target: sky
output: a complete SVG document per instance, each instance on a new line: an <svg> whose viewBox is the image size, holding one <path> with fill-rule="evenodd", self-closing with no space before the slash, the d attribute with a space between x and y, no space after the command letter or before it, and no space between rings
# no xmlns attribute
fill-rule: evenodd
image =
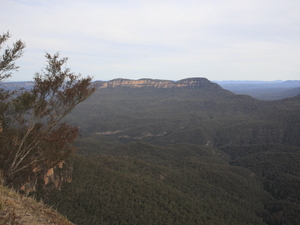
<svg viewBox="0 0 300 225"><path fill-rule="evenodd" d="M176 80L192 77L204 77L210 80L300 80L300 0L108 0L0 0L0 33L10 32L12 36L10 40L6 45L11 45L15 41L20 39L26 43L25 54L15 63L21 67L8 81L31 81L35 73L46 66L45 52L52 54L59 52L62 57L68 57L67 65L73 73L92 76L94 80L110 80L118 78L137 79L146 78Z"/></svg>

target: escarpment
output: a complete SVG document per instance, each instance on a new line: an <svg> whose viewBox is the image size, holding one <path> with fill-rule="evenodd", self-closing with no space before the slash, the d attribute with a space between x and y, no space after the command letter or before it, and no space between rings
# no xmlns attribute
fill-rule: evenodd
<svg viewBox="0 0 300 225"><path fill-rule="evenodd" d="M222 88L217 84L212 82L205 78L190 78L184 79L177 81L164 80L150 79L141 79L137 80L123 79L119 78L109 81L105 82L101 81L96 82L97 85L99 89L104 88L114 88L119 87L138 88L146 87L165 88L181 87L194 88L203 88L201 87L210 88Z"/></svg>

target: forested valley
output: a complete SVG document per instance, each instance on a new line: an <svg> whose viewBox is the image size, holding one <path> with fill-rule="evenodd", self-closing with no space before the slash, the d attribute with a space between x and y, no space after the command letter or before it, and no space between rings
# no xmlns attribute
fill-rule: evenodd
<svg viewBox="0 0 300 225"><path fill-rule="evenodd" d="M226 90L204 78L190 78L185 81L202 85L163 88L147 86L138 88L121 86L101 88L102 82L93 82L97 89L92 96L78 105L66 119L71 124L79 126L82 135L75 143L78 152L67 162L73 169L72 182L63 184L60 191L48 185L48 191L35 194L76 224L270 224L300 224L300 96L273 101L262 101L246 95L235 94Z"/></svg>

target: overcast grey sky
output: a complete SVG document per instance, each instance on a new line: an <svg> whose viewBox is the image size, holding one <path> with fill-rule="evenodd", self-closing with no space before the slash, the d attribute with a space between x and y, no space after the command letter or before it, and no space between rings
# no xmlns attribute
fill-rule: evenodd
<svg viewBox="0 0 300 225"><path fill-rule="evenodd" d="M41 70L45 63L44 52L54 53L59 51L62 56L69 58L68 65L73 72L80 73L93 76L95 80L110 80L116 78L126 78L130 79L149 78L177 80L190 77L205 77L212 80L300 80L300 0L159 0L37 0L0 0L0 32L3 33L9 30L12 35L11 41L22 39L27 45L23 58L18 60L21 69L14 74L10 81L19 80L32 80L33 74Z"/></svg>

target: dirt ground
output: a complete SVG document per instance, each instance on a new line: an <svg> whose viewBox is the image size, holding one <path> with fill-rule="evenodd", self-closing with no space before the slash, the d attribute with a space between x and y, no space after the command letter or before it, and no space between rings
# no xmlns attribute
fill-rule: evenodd
<svg viewBox="0 0 300 225"><path fill-rule="evenodd" d="M22 197L18 194L13 191L6 188L2 186L0 192L0 225L61 225L75 225L70 222L64 217L56 211L40 202L36 202L33 198Z"/></svg>

